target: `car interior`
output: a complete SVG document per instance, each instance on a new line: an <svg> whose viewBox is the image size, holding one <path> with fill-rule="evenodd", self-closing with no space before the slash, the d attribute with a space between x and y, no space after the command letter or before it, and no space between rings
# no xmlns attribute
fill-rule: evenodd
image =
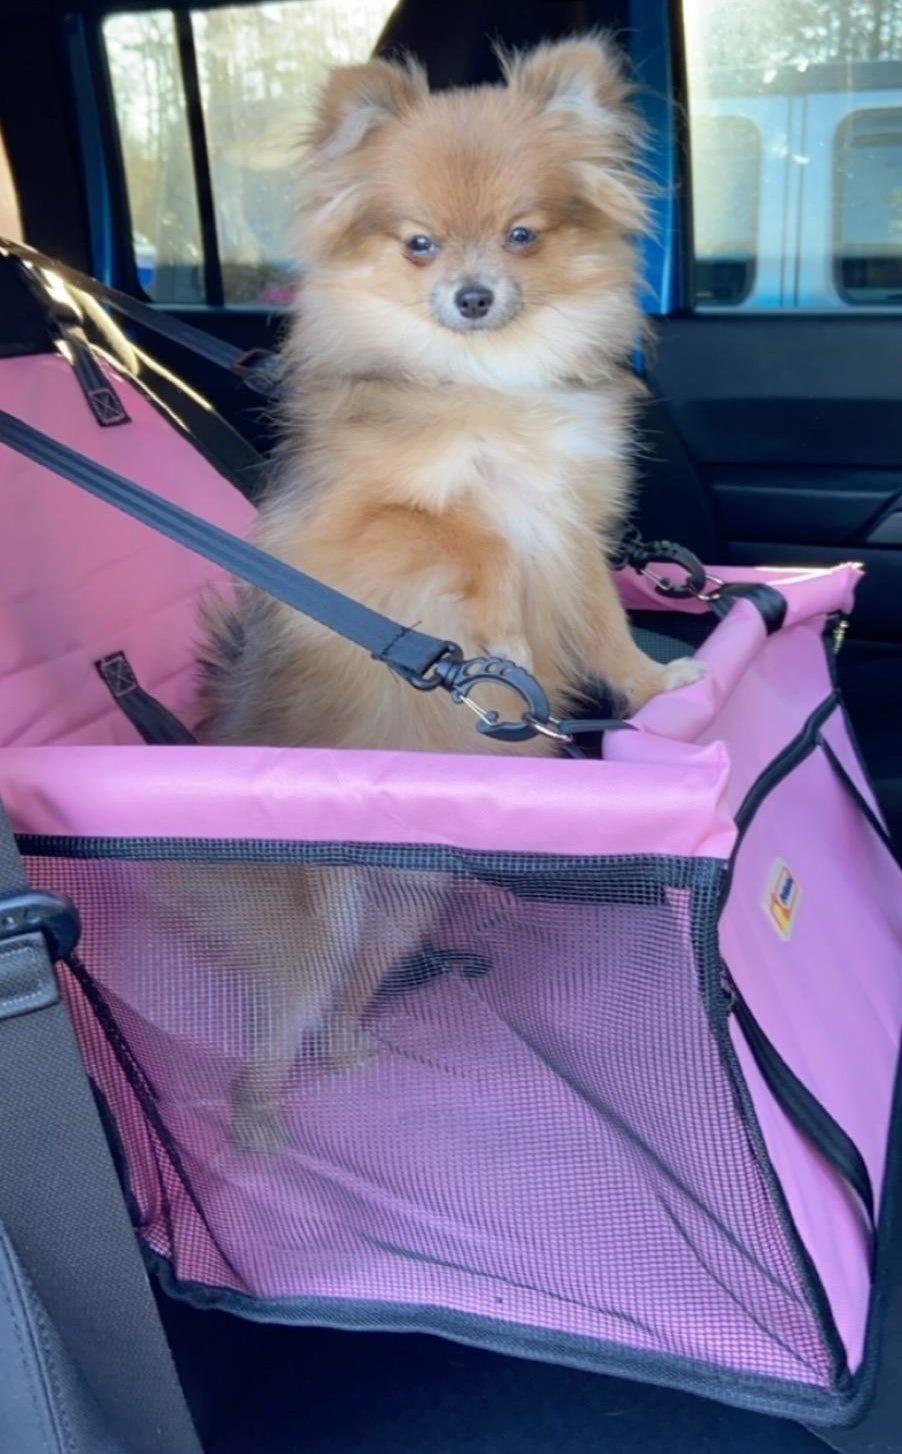
<svg viewBox="0 0 902 1454"><path fill-rule="evenodd" d="M278 0L237 0L220 5L142 0L1 0L0 30L0 231L249 352L278 348L291 291L290 246L279 234L286 193L283 129L330 61L408 50L421 59L435 88L497 80L496 41L515 48L599 26L616 34L629 53L648 130L655 230L645 244L647 334L634 362L643 383L635 522L645 540L678 540L710 565L807 567L857 560L866 572L839 659L840 681L879 805L894 835L902 837L902 3L772 0L741 22L726 0ZM854 1454L902 1450L889 1394L902 1357L902 1245L891 1250L894 1267L874 1408L858 1429L815 1431L674 1391L518 1359L422 1335L272 1326L190 1306L154 1289L183 1387L207 1454L457 1454L749 1451L801 1454L828 1446ZM276 443L273 413L236 378L158 338L153 353L192 385L264 457ZM821 160L837 182L824 201L814 185ZM815 286L804 283L822 241L825 264ZM705 107L723 122L718 132L705 128ZM275 135L269 163L262 136Z"/></svg>

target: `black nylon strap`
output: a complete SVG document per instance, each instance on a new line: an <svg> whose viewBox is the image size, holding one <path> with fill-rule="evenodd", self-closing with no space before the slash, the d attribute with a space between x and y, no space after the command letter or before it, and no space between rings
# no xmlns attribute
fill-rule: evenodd
<svg viewBox="0 0 902 1454"><path fill-rule="evenodd" d="M126 1211L122 1193L42 934L38 928L0 938L0 1221L52 1325L100 1415L110 1445L132 1454L159 1454L163 1450L201 1454ZM4 922L4 904L20 905L27 890L26 876L10 825L0 804L0 932ZM69 1408L56 1410L63 1424L78 1422ZM57 1386L49 1396L65 1405L67 1394ZM76 1447L66 1439L67 1454Z"/></svg>
<svg viewBox="0 0 902 1454"><path fill-rule="evenodd" d="M405 627L300 572L237 537L170 502L42 433L5 411L0 411L0 442L144 524L210 560L355 643L407 678L420 678L449 651L450 643Z"/></svg>
<svg viewBox="0 0 902 1454"><path fill-rule="evenodd" d="M164 311L105 285L71 267L46 259L43 255L24 245L3 242L3 251L36 268L48 267L71 286L112 309L121 316L214 365L234 374L256 392L275 398L279 392L275 376L275 355L262 350L252 350L255 364L251 367L248 352L210 334L174 318Z"/></svg>
<svg viewBox="0 0 902 1454"><path fill-rule="evenodd" d="M100 427L107 428L130 423L130 418L115 388L100 368L80 328L60 325L60 332L69 349L73 371L92 414Z"/></svg>
<svg viewBox="0 0 902 1454"><path fill-rule="evenodd" d="M876 1207L870 1175L864 1158L849 1135L785 1062L760 1027L742 997L736 992L733 1004L733 1011L762 1077L792 1123L851 1187L861 1202L872 1238L876 1238Z"/></svg>
<svg viewBox="0 0 902 1454"><path fill-rule="evenodd" d="M99 675L119 707L148 745L187 745L196 743L196 738L173 713L141 687L130 663L122 651L110 654L94 663Z"/></svg>
<svg viewBox="0 0 902 1454"><path fill-rule="evenodd" d="M113 384L102 371L86 338L77 308L50 286L49 281L37 266L30 266L23 257L17 257L17 265L20 275L66 347L63 353L70 365L88 406L99 426L105 428L130 423L129 416Z"/></svg>

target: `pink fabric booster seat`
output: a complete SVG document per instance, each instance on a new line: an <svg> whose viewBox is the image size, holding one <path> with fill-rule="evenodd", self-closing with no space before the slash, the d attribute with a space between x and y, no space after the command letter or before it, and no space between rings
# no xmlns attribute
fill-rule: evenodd
<svg viewBox="0 0 902 1454"><path fill-rule="evenodd" d="M59 969L87 1068L109 1112L138 1235L151 1265L172 1294L258 1319L365 1329L422 1330L520 1355L663 1383L826 1425L854 1418L867 1389L902 1018L900 870L851 738L833 673L834 645L851 604L859 571L716 571L721 580L765 583L786 602L782 624L767 623L754 599L739 596L717 621L703 600L667 599L630 566L616 576L635 625L696 642L707 677L644 707L631 730L604 734L602 757L573 761L144 744L94 666L121 651L145 689L191 726L198 596L230 585L221 569L2 445L0 467L5 553L0 621L0 789L35 884L73 898L84 925L77 959ZM357 1068L334 1070L299 1053L282 1100L286 1143L275 1153L242 1149L229 1139L230 1088L244 1058L259 980L233 971L209 935L171 920L151 887L161 862L223 893L223 920L236 913L234 865L358 865L362 879L390 868L398 915L444 887L432 940L386 984L367 1016L378 1052ZM252 507L155 401L146 379L92 353L128 420L102 428L63 349L0 360L0 400L6 412L239 536L247 530Z"/></svg>

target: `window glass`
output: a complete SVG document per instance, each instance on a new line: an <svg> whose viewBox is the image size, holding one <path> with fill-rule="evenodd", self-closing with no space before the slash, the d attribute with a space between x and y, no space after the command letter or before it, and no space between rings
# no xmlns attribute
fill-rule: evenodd
<svg viewBox="0 0 902 1454"><path fill-rule="evenodd" d="M292 165L310 103L330 65L361 61L370 56L395 0L281 0L277 3L224 6L190 12L212 188L218 249L226 302L233 305L278 305L289 301L292 288ZM157 302L203 302L203 247L186 102L172 13L164 10L109 17L103 25L132 213L139 278Z"/></svg>
<svg viewBox="0 0 902 1454"><path fill-rule="evenodd" d="M189 304L203 302L203 252L186 109L172 12L161 10L134 15L121 14L106 18L103 29L129 197L137 272L143 288L156 302Z"/></svg>
<svg viewBox="0 0 902 1454"><path fill-rule="evenodd" d="M292 163L311 103L330 65L359 62L370 56L395 0L286 0L254 6L227 6L192 15L212 177L218 237L226 301L232 303L280 302L290 295L292 244Z"/></svg>
<svg viewBox="0 0 902 1454"><path fill-rule="evenodd" d="M696 307L835 308L902 305L902 145L898 116L902 108L902 0L757 0L754 5L737 6L733 0L683 0L683 17L688 89L695 260Z"/></svg>
<svg viewBox="0 0 902 1454"><path fill-rule="evenodd" d="M748 295L753 285L756 263L761 163L761 138L757 124L741 116L700 115L694 118L691 125L693 174L697 179L694 189L693 227L695 254L695 292L697 301L735 305Z"/></svg>
<svg viewBox="0 0 902 1454"><path fill-rule="evenodd" d="M2 135L0 133L0 237L19 242L23 241L21 221L17 194Z"/></svg>
<svg viewBox="0 0 902 1454"><path fill-rule="evenodd" d="M849 303L902 303L902 107L892 110L854 112L845 120L836 137L835 173L837 178L835 257L837 288Z"/></svg>

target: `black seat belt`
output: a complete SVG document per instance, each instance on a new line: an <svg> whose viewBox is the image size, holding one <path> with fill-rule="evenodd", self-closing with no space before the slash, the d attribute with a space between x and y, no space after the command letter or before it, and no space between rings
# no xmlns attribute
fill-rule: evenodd
<svg viewBox="0 0 902 1454"><path fill-rule="evenodd" d="M79 933L75 908L63 898L30 889L9 821L0 805L0 1222L54 1330L109 1432L111 1446L125 1454L202 1454L176 1373L52 963L71 951ZM82 1454L82 1447L60 1436L59 1451ZM65 1398L64 1388L47 1388L47 1398ZM66 1427L65 1411L53 1423Z"/></svg>

